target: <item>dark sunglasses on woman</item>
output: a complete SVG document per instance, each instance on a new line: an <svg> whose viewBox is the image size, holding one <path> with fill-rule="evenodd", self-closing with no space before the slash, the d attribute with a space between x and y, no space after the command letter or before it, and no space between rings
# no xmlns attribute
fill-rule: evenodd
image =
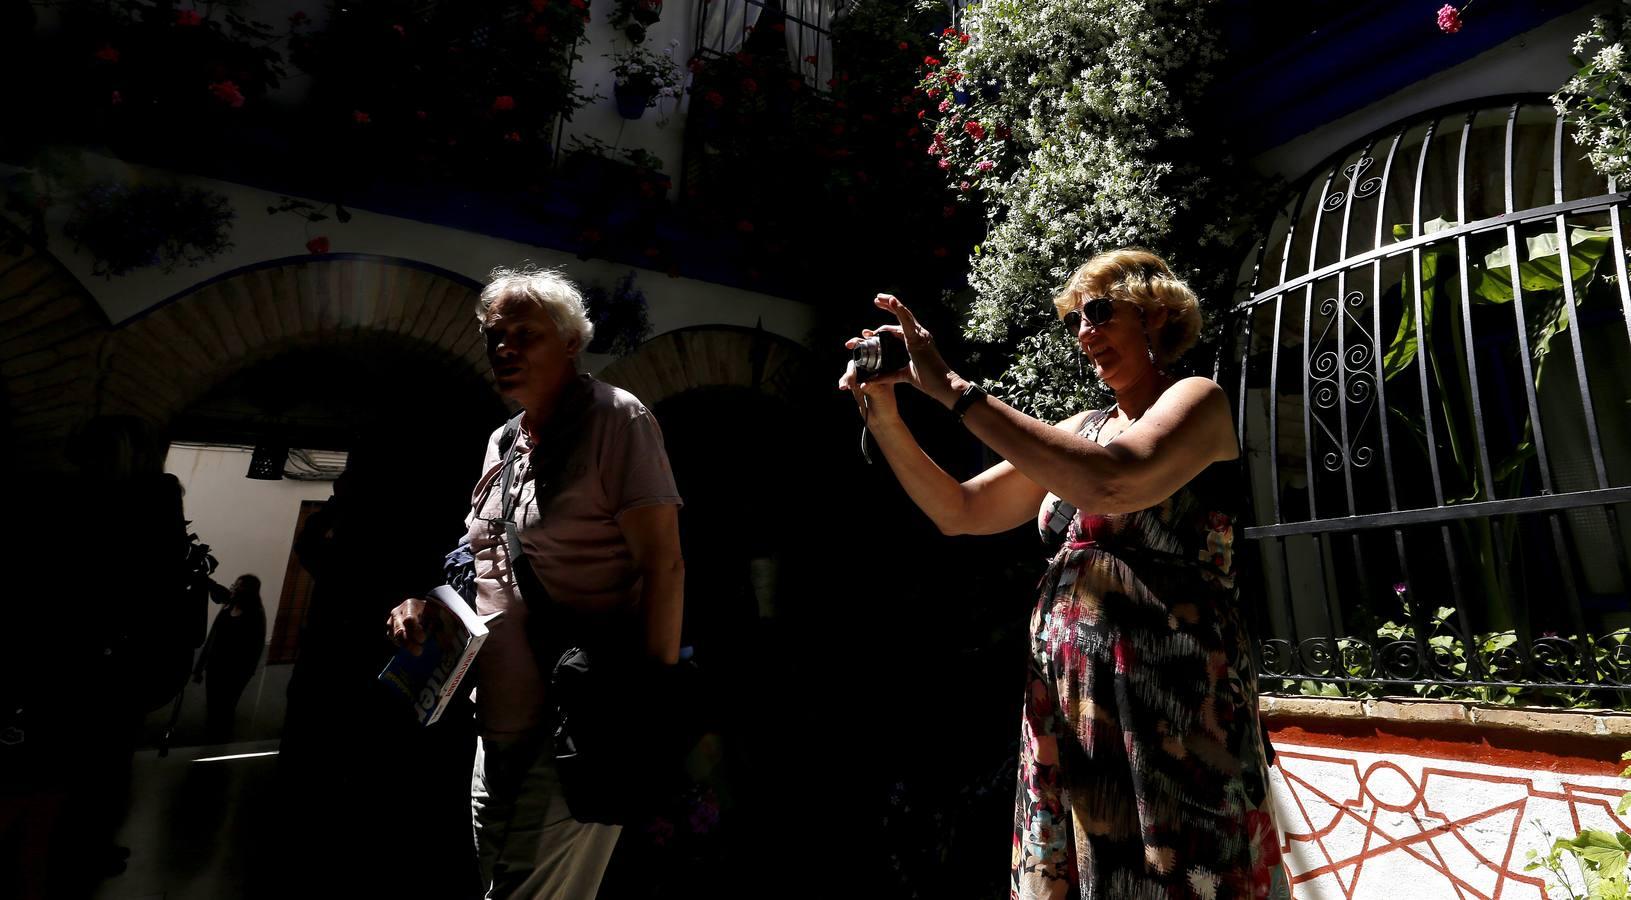
<svg viewBox="0 0 1631 900"><path fill-rule="evenodd" d="M1112 320L1114 312L1113 297L1086 298L1080 305L1063 316L1062 322L1071 334L1078 333L1084 316L1088 323L1096 327L1103 327Z"/></svg>

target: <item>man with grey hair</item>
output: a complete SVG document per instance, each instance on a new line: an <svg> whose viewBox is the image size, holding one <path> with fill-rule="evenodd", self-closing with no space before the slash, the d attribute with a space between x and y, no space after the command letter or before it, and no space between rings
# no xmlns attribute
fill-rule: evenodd
<svg viewBox="0 0 1631 900"><path fill-rule="evenodd" d="M529 635L529 611L517 586L530 572L579 629L664 665L678 662L684 574L678 531L679 498L657 421L634 395L578 372L578 357L594 332L577 289L556 271L499 269L481 295L476 311L499 392L522 407L520 428L507 452L501 452L500 430L493 433L466 523L475 566L478 613L501 612L478 658L476 701L479 741L472 781L473 818L481 872L488 898L549 898L559 900L593 897L616 842L620 826L578 822L567 807L552 755L543 703L551 659L539 659ZM387 624L393 639L412 648L423 642L424 600L409 599L392 611ZM512 559L504 525L506 508L518 528L522 559Z"/></svg>

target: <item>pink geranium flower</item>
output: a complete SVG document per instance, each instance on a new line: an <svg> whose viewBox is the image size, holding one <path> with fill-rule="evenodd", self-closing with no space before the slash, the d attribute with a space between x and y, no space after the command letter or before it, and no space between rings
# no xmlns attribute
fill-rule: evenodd
<svg viewBox="0 0 1631 900"><path fill-rule="evenodd" d="M1464 25L1458 8L1450 4L1446 4L1437 11L1437 24L1440 30L1447 34L1453 34L1459 32Z"/></svg>
<svg viewBox="0 0 1631 900"><path fill-rule="evenodd" d="M240 108L244 105L245 99L238 86L232 80L210 83L209 90L217 101L233 108Z"/></svg>

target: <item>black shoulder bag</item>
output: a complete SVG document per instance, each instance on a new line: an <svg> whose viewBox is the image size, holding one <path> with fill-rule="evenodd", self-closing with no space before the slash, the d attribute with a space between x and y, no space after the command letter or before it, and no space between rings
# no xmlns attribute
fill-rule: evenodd
<svg viewBox="0 0 1631 900"><path fill-rule="evenodd" d="M676 702L678 667L656 666L635 653L615 651L607 642L596 642L590 629L569 609L555 602L537 576L523 550L515 514L518 494L512 492L515 469L514 451L521 418L519 414L508 422L499 442L503 460L501 516L515 585L528 609L529 639L540 664L548 666L545 698L552 730L554 759L562 791L574 820L587 823L624 824L639 820L671 787L685 743L676 718L682 705ZM565 460L541 460L534 449L534 471L538 478L537 498L544 495L548 473L538 463L554 463L557 470Z"/></svg>

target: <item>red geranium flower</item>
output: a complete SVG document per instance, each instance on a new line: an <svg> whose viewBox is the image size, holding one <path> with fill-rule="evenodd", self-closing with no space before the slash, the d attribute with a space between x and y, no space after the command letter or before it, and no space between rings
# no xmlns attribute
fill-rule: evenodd
<svg viewBox="0 0 1631 900"><path fill-rule="evenodd" d="M506 134L504 138L507 142L514 143L519 143L523 140L521 134L517 131L511 131Z"/></svg>
<svg viewBox="0 0 1631 900"><path fill-rule="evenodd" d="M232 80L210 83L208 89L216 100L233 108L239 108L244 105L245 99L238 86Z"/></svg>
<svg viewBox="0 0 1631 900"><path fill-rule="evenodd" d="M580 10L584 10L588 8L587 0L569 0L570 4L575 8Z"/></svg>
<svg viewBox="0 0 1631 900"><path fill-rule="evenodd" d="M934 88L930 88L925 91L925 95L930 99L933 99L941 95L941 90Z"/></svg>
<svg viewBox="0 0 1631 900"><path fill-rule="evenodd" d="M353 119L356 124L365 125L371 123L371 117L369 113L358 110L353 112Z"/></svg>
<svg viewBox="0 0 1631 900"><path fill-rule="evenodd" d="M986 135L986 130L982 124L976 120L971 120L964 123L963 130L977 141L983 139Z"/></svg>
<svg viewBox="0 0 1631 900"><path fill-rule="evenodd" d="M743 219L736 224L737 231L744 233L752 233L755 229L754 223L751 220Z"/></svg>
<svg viewBox="0 0 1631 900"><path fill-rule="evenodd" d="M931 68L937 67L942 64L941 60L932 56L926 56L923 60L924 65Z"/></svg>
<svg viewBox="0 0 1631 900"><path fill-rule="evenodd" d="M195 10L178 10L175 15L175 24L184 27L190 27L197 26L202 23L202 18Z"/></svg>
<svg viewBox="0 0 1631 900"><path fill-rule="evenodd" d="M1446 4L1437 11L1437 24L1440 30L1447 34L1453 34L1459 32L1464 24L1461 18L1459 10L1454 5Z"/></svg>
<svg viewBox="0 0 1631 900"><path fill-rule="evenodd" d="M104 44L93 53L94 57L105 62L116 63L120 60L120 54L118 50L110 45Z"/></svg>
<svg viewBox="0 0 1631 900"><path fill-rule="evenodd" d="M541 12L549 5L549 0L530 0L530 7L536 12Z"/></svg>
<svg viewBox="0 0 1631 900"><path fill-rule="evenodd" d="M908 42L904 41L900 41L897 48L903 51L908 50L910 46Z"/></svg>
<svg viewBox="0 0 1631 900"><path fill-rule="evenodd" d="M916 112L916 117L921 120L926 117L926 110L920 110Z"/></svg>
<svg viewBox="0 0 1631 900"><path fill-rule="evenodd" d="M493 111L509 111L514 109L516 104L512 95L499 95L493 100L492 107Z"/></svg>
<svg viewBox="0 0 1631 900"><path fill-rule="evenodd" d="M305 245L309 253L314 254L326 254L330 252L330 241L326 236L320 235L307 241Z"/></svg>
<svg viewBox="0 0 1631 900"><path fill-rule="evenodd" d="M959 40L961 44L966 45L971 41L971 37L968 33L963 33L959 35Z"/></svg>
<svg viewBox="0 0 1631 900"><path fill-rule="evenodd" d="M705 101L716 109L722 107L724 103L724 96L717 91L708 91L704 96Z"/></svg>
<svg viewBox="0 0 1631 900"><path fill-rule="evenodd" d="M954 27L947 27L942 31L942 36L951 36L957 33L957 29Z"/></svg>

